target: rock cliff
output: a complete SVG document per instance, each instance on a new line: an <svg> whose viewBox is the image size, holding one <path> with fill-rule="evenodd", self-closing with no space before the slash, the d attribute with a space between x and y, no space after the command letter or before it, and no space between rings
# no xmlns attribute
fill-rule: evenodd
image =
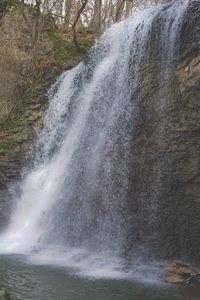
<svg viewBox="0 0 200 300"><path fill-rule="evenodd" d="M0 226L4 225L8 218L11 198L12 187L21 177L21 170L25 163L27 150L32 142L36 137L39 130L42 126L41 117L47 106L48 97L46 93L51 85L62 71L74 67L83 57L75 49L69 36L63 32L60 32L51 19L47 17L41 17L40 24L40 31L38 43L39 52L37 55L37 61L33 60L30 50L31 41L19 5L15 4L8 8L1 22L0 33ZM87 51L92 45L92 38L83 37L80 41ZM28 19L31 25L34 21L32 9L27 6L26 13Z"/></svg>
<svg viewBox="0 0 200 300"><path fill-rule="evenodd" d="M133 121L135 126L132 146L133 152L132 174L130 184L130 195L134 195L129 204L129 209L134 217L132 227L135 231L130 233L130 244L134 250L134 245L131 239L143 219L144 236L138 234L138 239L145 245L153 242L151 252L162 258L182 257L184 259L198 260L200 256L200 241L199 237L200 227L199 217L200 213L200 86L200 1L190 1L181 26L180 38L175 45L176 50L173 60L164 62L161 56L162 51L158 46L159 36L163 36L162 27L162 20L156 20L157 24L152 31L148 50L149 56L145 57L139 75L139 83L135 116ZM150 219L149 214L152 210L155 219ZM140 208L138 212L136 206Z"/></svg>
<svg viewBox="0 0 200 300"><path fill-rule="evenodd" d="M144 56L137 75L138 79L138 87L136 92L133 96L135 108L133 119L132 156L130 167L129 192L127 204L130 226L127 251L131 251L135 246L134 236L141 245L141 250L151 244L151 252L158 258L172 258L176 257L184 259L196 260L200 258L200 240L199 236L200 228L200 133L200 1L191 0L185 14L180 29L179 38L173 48L173 55L167 55L168 48L164 39L160 44L163 34L163 19L158 17L152 29L147 46L148 55ZM13 118L4 117L0 131L0 186L1 190L0 199L1 206L0 211L2 224L5 223L6 215L10 211L5 207L9 207L8 198L8 189L12 193L12 183L20 179L20 172L25 159L25 154L31 142L36 136L41 126L41 116L47 105L47 100L44 96L50 81L55 77L47 77L33 89L33 94L28 87L21 100L20 105L14 106L12 113ZM163 52L166 61L162 58Z"/></svg>

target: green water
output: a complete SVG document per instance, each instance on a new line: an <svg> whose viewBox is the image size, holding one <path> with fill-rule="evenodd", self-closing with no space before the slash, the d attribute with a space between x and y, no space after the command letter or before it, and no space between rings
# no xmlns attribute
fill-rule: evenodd
<svg viewBox="0 0 200 300"><path fill-rule="evenodd" d="M26 263L24 257L4 256L0 256L0 289L4 288L16 294L20 299L49 300L195 300L200 299L200 290L193 288L186 288L174 287L163 285L148 285L140 284L130 280L93 280L73 275L73 273L65 268L51 266L33 265Z"/></svg>

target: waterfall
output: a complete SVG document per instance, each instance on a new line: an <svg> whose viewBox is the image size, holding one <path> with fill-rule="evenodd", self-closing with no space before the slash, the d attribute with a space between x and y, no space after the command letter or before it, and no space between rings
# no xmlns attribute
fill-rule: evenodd
<svg viewBox="0 0 200 300"><path fill-rule="evenodd" d="M159 68L163 75L156 83L161 85L163 78L170 78L173 67L173 60L178 47L179 34L184 13L188 5L188 1L174 1L173 3L153 7L135 14L124 21L114 25L103 34L96 44L86 60L73 69L64 73L49 91L49 107L44 117L44 127L37 141L31 158L35 161L34 166L23 179L20 188L20 195L16 203L8 228L0 235L0 253L18 253L27 254L34 253L43 259L47 252L53 261L56 253L61 253L62 259L66 259L66 264L78 266L80 262L79 254L86 255L86 251L93 253L101 253L105 261L104 268L107 263L106 257L114 257L112 263L130 254L136 257L143 256L151 256L153 245L159 237L159 226L157 222L158 200L140 201L132 191L132 186L137 182L137 178L132 179L132 167L134 159L134 139L137 129L135 125L135 117L138 111L138 102L140 90L141 71L145 63L150 64L151 51L155 46L160 54ZM85 265L98 257L94 254L93 258L85 257ZM165 101L160 99L160 110L165 105ZM156 187L159 195L159 180ZM61 260L58 254L57 263ZM152 46L152 39L156 42Z"/></svg>

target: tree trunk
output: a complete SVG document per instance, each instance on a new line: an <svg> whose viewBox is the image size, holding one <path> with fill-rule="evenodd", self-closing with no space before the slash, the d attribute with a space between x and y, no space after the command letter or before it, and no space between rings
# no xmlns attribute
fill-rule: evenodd
<svg viewBox="0 0 200 300"><path fill-rule="evenodd" d="M81 4L79 9L78 9L77 13L75 17L75 19L72 25L72 29L74 44L78 52L83 53L81 54L85 54L85 52L79 45L77 38L76 30L77 28L77 24L80 23L80 18L82 13L86 6L88 2L88 0L81 0L79 3Z"/></svg>
<svg viewBox="0 0 200 300"><path fill-rule="evenodd" d="M50 9L50 5L49 0L44 0L42 4L42 8L43 14L47 15L48 14Z"/></svg>
<svg viewBox="0 0 200 300"><path fill-rule="evenodd" d="M101 30L101 14L102 4L102 0L93 0L95 1L94 4L94 13L93 18L91 24L91 29L95 32L100 32Z"/></svg>
<svg viewBox="0 0 200 300"><path fill-rule="evenodd" d="M39 34L39 26L40 12L41 0L36 0L36 4L35 5L36 9L35 26L33 35L32 44L32 48L33 58L36 63L37 57L37 46Z"/></svg>
<svg viewBox="0 0 200 300"><path fill-rule="evenodd" d="M115 22L119 22L121 20L124 6L125 2L125 0L118 0L116 8Z"/></svg>
<svg viewBox="0 0 200 300"><path fill-rule="evenodd" d="M72 9L73 4L73 0L65 0L65 17L64 24L66 28L69 28L70 24Z"/></svg>

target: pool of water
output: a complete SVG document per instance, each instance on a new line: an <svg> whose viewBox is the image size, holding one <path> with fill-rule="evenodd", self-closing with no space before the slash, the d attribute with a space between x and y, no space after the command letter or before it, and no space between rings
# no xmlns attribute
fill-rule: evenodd
<svg viewBox="0 0 200 300"><path fill-rule="evenodd" d="M21 299L32 300L30 299L39 300L195 300L200 299L200 289L188 287L176 287L163 284L147 284L136 282L135 280L103 279L94 279L85 277L77 276L72 270L65 268L47 265L43 265L31 264L27 262L26 257L20 256L0 256L0 289L5 289L16 294Z"/></svg>

